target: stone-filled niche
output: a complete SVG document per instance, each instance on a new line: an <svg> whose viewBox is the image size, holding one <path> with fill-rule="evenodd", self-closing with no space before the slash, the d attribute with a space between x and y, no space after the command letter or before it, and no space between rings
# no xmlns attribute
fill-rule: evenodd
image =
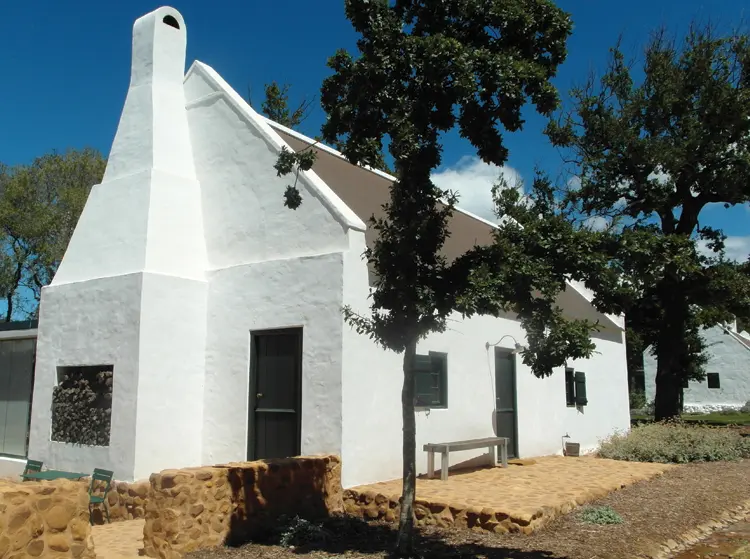
<svg viewBox="0 0 750 559"><path fill-rule="evenodd" d="M93 366L75 366L57 367L58 385L53 389L52 408L52 427L51 440L58 442L98 446L109 446L110 442L113 376L113 365L97 365Z"/></svg>

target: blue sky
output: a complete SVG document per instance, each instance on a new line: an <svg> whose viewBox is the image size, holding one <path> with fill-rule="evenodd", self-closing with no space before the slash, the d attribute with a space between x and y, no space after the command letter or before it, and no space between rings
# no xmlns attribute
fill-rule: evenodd
<svg viewBox="0 0 750 559"><path fill-rule="evenodd" d="M4 2L0 19L0 48L4 87L0 88L0 161L9 164L25 163L48 151L92 146L108 154L128 85L132 23L136 18L160 5L152 1L105 2L89 0L27 0L23 2ZM188 33L188 64L196 58L212 66L243 96L251 87L254 99L259 105L265 83L275 80L292 84L292 101L317 95L322 79L327 75L326 60L338 47L354 50L356 36L343 14L343 2L338 0L262 2L175 0L173 5L185 16ZM722 26L734 26L750 12L750 0L632 0L624 4L603 0L559 0L558 4L573 15L575 29L568 46L570 53L555 82L563 92L585 79L589 72L603 68L608 49L622 33L625 47L634 55L654 28L663 25L681 34L692 19L711 20ZM489 188L500 170L481 165L471 157L471 148L455 135L446 137L442 184L461 188L461 205L485 216L489 210ZM536 164L556 175L561 166L560 157L541 133L545 120L528 110L525 130L506 137L510 155L505 173L530 180ZM729 248L739 255L750 252L750 213L744 208L710 208L705 217L732 237ZM316 110L299 130L315 136L324 117L316 102Z"/></svg>

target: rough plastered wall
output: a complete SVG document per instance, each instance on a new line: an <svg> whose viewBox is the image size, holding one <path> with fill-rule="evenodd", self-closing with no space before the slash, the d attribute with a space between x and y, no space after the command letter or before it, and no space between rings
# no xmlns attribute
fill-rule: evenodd
<svg viewBox="0 0 750 559"><path fill-rule="evenodd" d="M93 187L52 284L43 290L29 456L57 469L89 472L95 467L113 470L117 478L125 480L142 479L161 468L201 465L201 446L207 286L205 272L207 264L201 210L200 187L195 175L183 86L186 42L185 22L177 11L165 6L137 19L133 27L130 84L102 183ZM85 447L50 441L51 398L57 380L57 366L113 365L112 435L109 446ZM167 15L178 25L169 25Z"/></svg>
<svg viewBox="0 0 750 559"><path fill-rule="evenodd" d="M203 216L209 265L209 279L202 463L244 460L248 457L248 396L251 389L250 342L253 332L283 328L302 328L302 417L301 452L305 454L341 452L341 385L343 253L346 248L346 228L364 226L349 209L330 198L331 192L313 173L303 173L298 180L304 202L295 212L283 206L283 193L288 181L286 177L277 177L274 167L282 142L263 120L210 68L196 61L184 81L197 174L201 183Z"/></svg>
<svg viewBox="0 0 750 559"><path fill-rule="evenodd" d="M684 391L684 409L689 412L706 412L717 411L727 408L740 408L750 400L750 349L718 325L704 330L702 334L707 346L708 362L704 370L710 373L719 373L720 381L720 389L709 388L707 382L690 381L688 387ZM649 403L655 399L655 381L657 365L655 357L647 349L644 353L644 369L646 398Z"/></svg>
<svg viewBox="0 0 750 559"><path fill-rule="evenodd" d="M23 557L73 557L83 559L95 559L88 514L88 494L86 484L67 480L59 480L48 482L21 482L0 480L0 559Z"/></svg>
<svg viewBox="0 0 750 559"><path fill-rule="evenodd" d="M582 451L594 449L600 440L616 431L629 429L626 360L622 332L613 326L594 338L597 353L584 362L570 362L571 366L586 373L588 405L580 409L566 406L564 369L556 370L549 378L537 379L516 355L518 448L521 458L561 453L561 436L569 433L571 441L580 443ZM401 355L382 350L370 340L345 326L344 330L343 431L343 483L345 488L401 477L401 421L400 396L403 379ZM417 472L427 473L427 455L422 450L423 444L493 436L495 432L495 377L494 348L485 349L485 343L494 344L509 334L521 344L525 343L525 334L518 321L512 318L476 317L466 320L455 314L451 319L445 332L433 334L418 343L417 353L444 352L448 354L448 409L418 410L417 415ZM349 251L345 254L345 278L344 303L361 312L367 312L367 271L360 258L364 248L364 235L351 231ZM480 457L487 449L450 453L450 464L455 465ZM574 316L586 312L587 305L583 299L572 296L570 301L561 300ZM513 348L515 341L506 337L499 347Z"/></svg>
<svg viewBox="0 0 750 559"><path fill-rule="evenodd" d="M178 470L168 470L150 476L151 495L147 505L146 523L144 529L144 548L148 556L169 559L197 550L220 546L225 543L237 545L264 534L275 525L280 516L299 516L309 520L343 512L340 458L332 455L229 464L219 466Z"/></svg>

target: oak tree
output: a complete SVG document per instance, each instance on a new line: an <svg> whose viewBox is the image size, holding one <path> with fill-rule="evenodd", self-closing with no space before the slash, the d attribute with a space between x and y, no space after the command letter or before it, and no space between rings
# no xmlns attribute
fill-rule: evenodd
<svg viewBox="0 0 750 559"><path fill-rule="evenodd" d="M598 305L610 311L625 311L645 346L651 346L657 358L655 417L659 420L679 415L684 380L704 378L705 347L700 330L736 314L746 316L750 300L750 283L740 264L726 260L724 249L725 234L718 228L707 225L705 214L708 207L727 207L750 202L750 38L743 34L718 35L708 26L694 26L680 43L661 32L655 34L646 47L642 62L642 77L637 80L619 45L612 49L610 63L601 77L571 91L572 105L550 122L546 132L554 145L560 147L580 180L580 187L565 194L567 207L585 216L618 216L624 219L612 234L610 271L594 279ZM709 251L700 250L703 242Z"/></svg>

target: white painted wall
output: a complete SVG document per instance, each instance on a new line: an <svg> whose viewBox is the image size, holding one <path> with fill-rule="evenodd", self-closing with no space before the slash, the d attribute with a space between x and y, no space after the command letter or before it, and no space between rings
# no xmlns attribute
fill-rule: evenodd
<svg viewBox="0 0 750 559"><path fill-rule="evenodd" d="M581 411L566 406L564 373L562 369L545 379L536 378L517 356L518 451L522 457L561 453L562 436L569 433L571 442L579 442L583 451L592 450L600 440L616 431L629 429L629 417L624 337L622 331L610 329L595 339L598 353L584 362L574 362L570 365L587 373L588 404ZM401 416L402 356L379 348L367 338L344 326L343 455L343 482L345 487L397 478L401 476ZM417 353L448 352L448 408L417 412L417 468L419 473L426 473L427 458L421 447L427 443L494 436L494 348L485 349L485 343L494 344L505 335L510 335L523 344L526 336L518 321L508 318L476 317L466 320L457 315L451 319L447 332L432 335L418 344ZM367 311L367 272L361 258L364 242L363 235L352 232L350 236L350 248L345 257L344 302L363 312ZM485 453L485 448L473 451L450 453L452 466ZM585 300L581 300L579 309L571 308L571 315L579 314L585 307ZM507 337L500 346L513 349L514 341Z"/></svg>
<svg viewBox="0 0 750 559"><path fill-rule="evenodd" d="M160 8L135 21L130 86L102 184L93 189L56 276L42 298L30 448L30 455L54 468L89 472L95 467L111 468L119 480L142 478L163 468L200 465L208 283L204 279L207 263L201 204L201 189L196 177L182 84L185 66L186 31L182 17L173 8ZM82 447L50 441L51 400L59 366L113 364L114 374L111 441L109 447ZM162 19L169 14L180 23L180 30L165 24Z"/></svg>
<svg viewBox="0 0 750 559"><path fill-rule="evenodd" d="M690 381L688 387L684 391L684 410L690 412L707 412L716 411L726 408L740 408L750 400L750 349L721 326L715 326L704 330L702 335L707 345L708 362L705 367L706 372L719 373L721 389L709 389L706 381ZM644 369L646 398L649 403L655 399L655 381L657 365L656 358L647 349L644 353Z"/></svg>
<svg viewBox="0 0 750 559"><path fill-rule="evenodd" d="M189 121L197 171L202 190L202 203L209 267L209 283L202 461L210 464L247 459L249 398L252 380L250 372L250 336L255 331L302 326L303 331L302 382L302 453L341 452L341 393L343 253L347 246L346 229L365 226L313 173L303 173L298 184L303 196L302 206L295 212L283 206L283 191L291 179L277 176L273 166L277 159L281 139L209 68L197 62L186 76Z"/></svg>

